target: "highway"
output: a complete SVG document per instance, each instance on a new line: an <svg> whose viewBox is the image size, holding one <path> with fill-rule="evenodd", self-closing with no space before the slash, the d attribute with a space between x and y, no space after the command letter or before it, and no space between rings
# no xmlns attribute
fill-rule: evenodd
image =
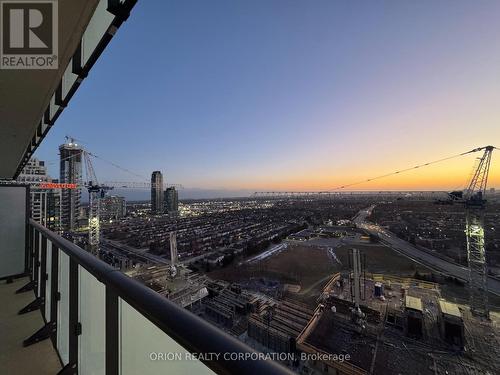
<svg viewBox="0 0 500 375"><path fill-rule="evenodd" d="M371 215L372 210L375 206L374 205L358 212L353 220L357 227L365 230L369 233L378 237L383 244L418 263L426 266L448 276L452 276L467 282L469 278L469 272L468 268L452 262L450 262L418 248L406 241L398 237L393 233L386 230L378 225L372 223L366 222L366 218ZM500 296L500 280L488 276L488 289L490 292Z"/></svg>

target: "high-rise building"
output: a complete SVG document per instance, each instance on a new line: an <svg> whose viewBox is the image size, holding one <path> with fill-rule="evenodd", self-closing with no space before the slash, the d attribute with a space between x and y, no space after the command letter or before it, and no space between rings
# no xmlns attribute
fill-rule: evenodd
<svg viewBox="0 0 500 375"><path fill-rule="evenodd" d="M16 181L25 182L52 182L52 178L48 175L46 166L44 161L39 160L36 158L31 158L26 164L19 175Z"/></svg>
<svg viewBox="0 0 500 375"><path fill-rule="evenodd" d="M178 191L174 188L176 187L170 187L165 190L165 212L166 212L170 214L176 214L178 211Z"/></svg>
<svg viewBox="0 0 500 375"><path fill-rule="evenodd" d="M78 184L76 189L62 189L61 209L61 225L62 231L71 231L77 228L77 220L79 212L81 199L82 169L82 157L83 149L75 143L71 142L59 146L60 156L60 183Z"/></svg>
<svg viewBox="0 0 500 375"><path fill-rule="evenodd" d="M106 196L100 199L100 219L105 220L117 219L126 216L126 202L124 197L116 196Z"/></svg>
<svg viewBox="0 0 500 375"><path fill-rule="evenodd" d="M57 181L52 179L48 174L45 162L32 157L23 169L17 179L18 182L30 184L30 198L31 218L42 225L56 232L60 232L60 216L61 194L61 188L42 187L41 184Z"/></svg>
<svg viewBox="0 0 500 375"><path fill-rule="evenodd" d="M163 177L161 171L153 171L151 179L151 212L154 214L159 214L163 213L164 207L163 183Z"/></svg>

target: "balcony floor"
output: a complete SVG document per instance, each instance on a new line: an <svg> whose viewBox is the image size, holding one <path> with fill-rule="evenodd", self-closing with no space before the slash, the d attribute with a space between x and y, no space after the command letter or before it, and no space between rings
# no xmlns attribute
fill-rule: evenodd
<svg viewBox="0 0 500 375"><path fill-rule="evenodd" d="M15 291L24 285L28 282L28 278L15 279L12 284L8 284L4 281L0 281L0 374L7 374L11 375L24 374L57 374L61 367L57 354L50 340L46 340L27 347L23 347L22 342L43 326L43 319L39 311L33 311L23 315L18 315L18 311L35 299L33 292L27 292L15 295Z"/></svg>

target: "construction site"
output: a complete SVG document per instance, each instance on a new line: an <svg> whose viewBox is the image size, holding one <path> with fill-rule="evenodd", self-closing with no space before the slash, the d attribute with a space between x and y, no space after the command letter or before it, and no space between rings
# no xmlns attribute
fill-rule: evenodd
<svg viewBox="0 0 500 375"><path fill-rule="evenodd" d="M233 284L221 281L208 283L209 297L203 300L200 315L238 338L259 349L279 353L296 353L295 340L306 326L313 315L313 310L304 304L288 298L276 299L260 293L253 292L243 289L237 284Z"/></svg>
<svg viewBox="0 0 500 375"><path fill-rule="evenodd" d="M170 232L170 265L155 265L141 264L135 267L128 269L125 273L129 276L134 278L168 299L184 308L191 309L195 308L196 304L200 304L202 299L208 295L207 285L208 281L207 277L191 270L184 265L178 262L176 232Z"/></svg>
<svg viewBox="0 0 500 375"><path fill-rule="evenodd" d="M373 259L379 257L371 246L386 247L411 259L420 249L402 243L400 239L392 239L393 234L372 224L365 224L364 219L370 216L373 206L359 213L353 220L357 228L364 230L364 236L349 228L349 219L345 228L305 230L288 237L287 246L275 252L271 249L269 258L260 257L256 260L268 266L253 267L249 272L242 262L233 274L222 271L215 275L244 285L250 292L228 282L210 300L207 318L262 352L293 352L295 359L282 361L297 373L368 374L500 374L499 358L500 316L489 309L488 290L497 293L494 282L488 283L484 234L485 193L492 148L487 147L471 151L484 151L483 157L479 158L472 178L463 194L449 197L451 205L456 200L465 207L464 231L467 242L468 276L445 263L445 268L438 269L436 264L424 262L423 272L438 272L459 282L466 281L469 297L468 304L459 304L443 297L440 283L405 276L396 270L396 274L367 272L367 262L374 271ZM304 304L299 292L304 286L310 291L319 285L323 286L314 304L309 297ZM227 301L236 296L245 295L246 309L239 309ZM328 264L333 269L342 269L323 283L323 275L328 274ZM284 256L295 251L296 262L283 264ZM273 281L280 273L279 269L288 269L288 275L283 275L276 286ZM318 281L305 281L308 275L299 269L301 265L309 269L309 275ZM217 311L225 311L228 317L220 318ZM262 289L252 279L268 286ZM309 267L317 256L316 266ZM298 248L305 254L300 255L296 252ZM361 242L369 238L373 241ZM347 255L345 247L350 247Z"/></svg>
<svg viewBox="0 0 500 375"><path fill-rule="evenodd" d="M321 372L351 374L494 374L500 372L498 341L500 320L496 317L490 322L473 316L467 306L454 304L441 298L439 284L408 278L370 274L364 275L354 272L349 274L336 273L326 285L312 318L297 339L297 350L311 354L326 354L349 353L351 361L342 363L327 360L307 363L310 367Z"/></svg>
<svg viewBox="0 0 500 375"><path fill-rule="evenodd" d="M500 315L492 312L489 319L472 315L469 305L457 304L442 297L440 284L407 277L370 273L366 272L366 263L364 253L351 249L349 264L350 270L334 273L323 285L315 304L302 301L297 289L274 295L265 291L250 290L237 283L209 279L206 284L208 293L193 309L197 314L260 351L267 353L287 353L297 360L286 360L282 362L298 373L307 374L326 373L341 374L495 374L500 372L499 355ZM350 358L342 361L332 359L341 356Z"/></svg>
<svg viewBox="0 0 500 375"><path fill-rule="evenodd" d="M499 354L500 316L493 313L489 321L473 315L467 305L459 305L442 298L439 284L406 277L366 273L363 253L353 249L350 255L351 270L347 272L337 272L325 283L314 307L297 300L292 293L275 298L263 293L244 289L238 284L221 281L210 281L207 285L209 293L202 301L198 310L199 315L257 349L266 353L289 353L295 360L282 361L297 373L308 374L323 373L342 374L495 374L500 372ZM340 361L333 358L340 358L350 358Z"/></svg>

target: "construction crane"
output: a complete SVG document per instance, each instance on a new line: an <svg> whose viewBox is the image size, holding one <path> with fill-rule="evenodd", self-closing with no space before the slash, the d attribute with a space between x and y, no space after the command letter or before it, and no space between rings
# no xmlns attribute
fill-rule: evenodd
<svg viewBox="0 0 500 375"><path fill-rule="evenodd" d="M82 148L80 153L77 155L81 155L84 162L85 170L84 178L82 185L76 184L76 188L84 186L88 190L89 196L88 232L88 251L98 257L99 255L100 231L100 198L104 197L107 191L112 189L112 187L99 184L95 172L89 152ZM75 146L77 141L81 143L82 142L73 137L66 135L65 138L70 145L74 144Z"/></svg>
<svg viewBox="0 0 500 375"><path fill-rule="evenodd" d="M98 184L97 179L89 153L84 150L82 151L86 172L86 180L84 184L89 193L89 203L88 226L89 226L88 233L88 241L89 251L96 256L99 256L100 232L100 199L105 196L106 192L114 188L112 187Z"/></svg>
<svg viewBox="0 0 500 375"><path fill-rule="evenodd" d="M352 248L350 252L349 263L352 270L352 274L350 277L351 297L354 303L354 307L351 310L351 319L356 325L359 331L366 329L366 314L361 311L360 306L360 301L365 299L366 280L365 265L365 256L362 261L361 253L358 249ZM363 284L363 289L361 288L361 284ZM352 262L352 268L351 265L351 260Z"/></svg>
<svg viewBox="0 0 500 375"><path fill-rule="evenodd" d="M491 163L492 153L495 147L491 146L487 146L472 150L475 152L480 151L484 151L482 157L477 159L477 164L472 177L464 193L464 200L466 215L466 226L465 230L467 242L467 255L469 270L470 303L472 314L486 318L489 318L487 279L487 271L484 226L484 220L486 204L486 193L489 169Z"/></svg>
<svg viewBox="0 0 500 375"><path fill-rule="evenodd" d="M163 185L159 186L155 183L130 181L126 182L118 181L105 181L104 184L111 187L115 188L136 189L148 189L152 187L159 187L163 189L166 189L170 187L181 188L185 187L181 184L163 183Z"/></svg>
<svg viewBox="0 0 500 375"><path fill-rule="evenodd" d="M135 189L157 187L154 183L140 182L107 182L100 184L97 179L93 165L92 158L100 158L82 147L81 155L83 156L85 171L85 179L82 185L88 190L89 196L88 231L88 250L97 257L99 256L100 234L100 202L107 192L115 188L126 188ZM66 140L71 144L76 144L77 139L70 136L65 136ZM164 184L158 187L162 189L172 186L177 187L183 187L178 184L170 185ZM128 171L126 169L119 166L114 163L108 162L116 167ZM75 188L82 187L76 183Z"/></svg>
<svg viewBox="0 0 500 375"><path fill-rule="evenodd" d="M169 235L170 243L170 252L171 258L169 270L169 274L171 278L175 278L177 274L177 257L178 259L177 250L177 241L176 237L177 233L176 231L171 231Z"/></svg>

